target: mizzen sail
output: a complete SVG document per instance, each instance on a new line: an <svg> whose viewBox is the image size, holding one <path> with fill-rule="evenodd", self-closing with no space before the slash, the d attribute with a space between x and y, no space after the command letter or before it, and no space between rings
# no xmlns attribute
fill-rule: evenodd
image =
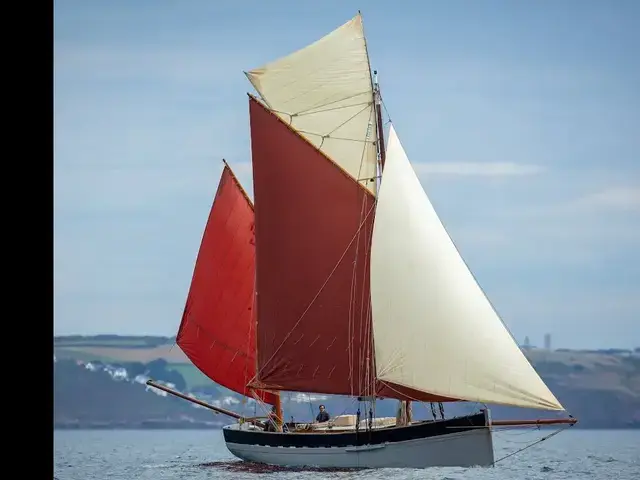
<svg viewBox="0 0 640 480"><path fill-rule="evenodd" d="M229 167L225 165L205 229L198 254L188 295L177 337L177 343L194 365L215 382L242 395L252 396L246 384L256 373L256 322L254 310L255 254L253 207ZM275 399L272 393L255 391L265 402L273 404Z"/></svg>
<svg viewBox="0 0 640 480"><path fill-rule="evenodd" d="M392 126L388 141L385 167L377 202L371 253L371 291L377 379L429 393L471 401L553 410L565 410L525 357L484 294L451 240L420 183Z"/></svg>
<svg viewBox="0 0 640 480"><path fill-rule="evenodd" d="M374 193L377 160L375 115L372 81L361 16L358 14L351 20L314 43L289 55L247 72L247 76L265 104L285 122L370 191Z"/></svg>

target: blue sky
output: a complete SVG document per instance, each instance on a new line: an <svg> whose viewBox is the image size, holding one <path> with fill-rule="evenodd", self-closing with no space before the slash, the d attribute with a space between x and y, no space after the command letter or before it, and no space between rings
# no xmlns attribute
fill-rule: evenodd
<svg viewBox="0 0 640 480"><path fill-rule="evenodd" d="M640 4L632 1L461 1L412 3L399 1L251 2L116 0L97 2L62 0L55 2L54 81L54 281L54 333L176 334L196 255L224 156L251 191L247 91L253 91L242 73L312 42L349 19L361 8L373 68L378 69L385 102L396 129L434 205L476 277L515 336L541 345L544 332L552 333L554 347L640 346L640 55Z"/></svg>

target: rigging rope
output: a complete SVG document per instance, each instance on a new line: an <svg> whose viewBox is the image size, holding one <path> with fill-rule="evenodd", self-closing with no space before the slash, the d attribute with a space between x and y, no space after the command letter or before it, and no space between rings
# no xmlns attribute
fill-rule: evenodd
<svg viewBox="0 0 640 480"><path fill-rule="evenodd" d="M494 461L494 465L497 463L502 461L521 452L538 444L548 439L573 426L575 424L569 424L565 426L558 429L534 442L504 456Z"/></svg>

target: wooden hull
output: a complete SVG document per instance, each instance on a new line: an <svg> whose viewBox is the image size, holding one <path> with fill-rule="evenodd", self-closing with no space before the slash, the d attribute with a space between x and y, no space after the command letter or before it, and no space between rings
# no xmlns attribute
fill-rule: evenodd
<svg viewBox="0 0 640 480"><path fill-rule="evenodd" d="M224 427L223 432L227 447L234 456L246 461L289 467L352 468L420 468L454 466L458 467L493 466L494 456L488 412L478 414L435 422L419 422L409 426L381 428L368 432L278 433L266 432L237 424Z"/></svg>

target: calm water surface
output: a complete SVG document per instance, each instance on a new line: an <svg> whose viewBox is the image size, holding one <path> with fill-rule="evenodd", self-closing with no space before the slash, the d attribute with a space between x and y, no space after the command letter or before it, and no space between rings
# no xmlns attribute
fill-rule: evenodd
<svg viewBox="0 0 640 480"><path fill-rule="evenodd" d="M54 475L57 480L81 480L102 479L125 480L148 479L160 480L167 479L283 479L300 480L331 479L339 480L438 479L448 480L467 479L494 479L499 480L522 479L575 479L640 480L640 431L587 431L575 429L567 431L500 462L493 468L436 468L424 470L395 469L350 471L289 470L280 468L248 464L237 460L227 451L220 431L54 431ZM496 431L494 441L497 458L519 449L549 433L535 430Z"/></svg>

